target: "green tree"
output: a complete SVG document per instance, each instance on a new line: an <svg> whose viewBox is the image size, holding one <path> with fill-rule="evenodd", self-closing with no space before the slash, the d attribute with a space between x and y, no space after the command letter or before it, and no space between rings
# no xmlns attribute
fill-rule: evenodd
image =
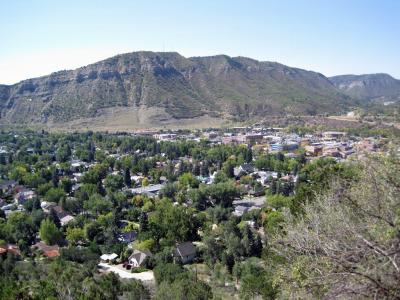
<svg viewBox="0 0 400 300"><path fill-rule="evenodd" d="M62 236L61 232L60 232L55 224L49 219L44 219L41 223L39 231L39 235L42 240L47 244L52 245L56 244L61 241Z"/></svg>
<svg viewBox="0 0 400 300"><path fill-rule="evenodd" d="M122 188L124 184L124 180L122 176L120 175L119 175L110 174L106 176L105 183L105 187L109 189L114 192Z"/></svg>
<svg viewBox="0 0 400 300"><path fill-rule="evenodd" d="M124 175L124 182L127 187L131 187L131 176L129 168L125 168Z"/></svg>
<svg viewBox="0 0 400 300"><path fill-rule="evenodd" d="M83 242L85 239L85 233L83 229L78 227L73 227L75 228L68 227L70 228L67 228L66 238L70 245L75 246L80 242Z"/></svg>

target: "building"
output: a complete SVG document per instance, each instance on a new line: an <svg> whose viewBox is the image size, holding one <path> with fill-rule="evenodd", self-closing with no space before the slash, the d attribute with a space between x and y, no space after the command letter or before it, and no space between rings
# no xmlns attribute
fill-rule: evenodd
<svg viewBox="0 0 400 300"><path fill-rule="evenodd" d="M153 137L158 140L163 141L173 141L177 138L177 134L171 133L163 133L161 134L154 134Z"/></svg>
<svg viewBox="0 0 400 300"><path fill-rule="evenodd" d="M190 242L186 242L179 244L175 249L174 254L174 258L180 261L180 262L184 264L192 262L196 256L196 247Z"/></svg>
<svg viewBox="0 0 400 300"><path fill-rule="evenodd" d="M155 184L153 185L146 186L135 188L129 189L129 190L132 194L137 195L144 194L150 197L155 197L159 192L165 185L166 184Z"/></svg>
<svg viewBox="0 0 400 300"><path fill-rule="evenodd" d="M104 254L100 256L101 261L103 262L110 263L108 262L113 262L118 256L117 254L113 253L109 254Z"/></svg>
<svg viewBox="0 0 400 300"><path fill-rule="evenodd" d="M234 176L238 178L239 177L243 176L243 175L252 173L254 171L254 167L250 164L246 163L234 168Z"/></svg>
<svg viewBox="0 0 400 300"><path fill-rule="evenodd" d="M239 206L235 206L235 208L233 214L234 215L238 217L240 217L244 214L249 210L249 207L241 205L237 205Z"/></svg>
<svg viewBox="0 0 400 300"><path fill-rule="evenodd" d="M141 251L135 249L132 254L129 258L127 263L133 267L139 267L143 265L146 259L152 256L152 253L148 250Z"/></svg>
<svg viewBox="0 0 400 300"><path fill-rule="evenodd" d="M270 145L270 151L274 152L278 151L282 151L283 149L283 145L280 143L273 143L271 144Z"/></svg>
<svg viewBox="0 0 400 300"><path fill-rule="evenodd" d="M264 138L262 134L247 134L245 137L245 142L252 145L254 144L258 144L263 142Z"/></svg>
<svg viewBox="0 0 400 300"><path fill-rule="evenodd" d="M128 244L132 242L136 239L137 235L137 232L135 231L128 231L130 232L126 232L119 234L118 239L121 243Z"/></svg>
<svg viewBox="0 0 400 300"><path fill-rule="evenodd" d="M12 193L14 189L17 185L17 182L13 180L5 180L0 183L0 191L4 194L8 194Z"/></svg>
<svg viewBox="0 0 400 300"><path fill-rule="evenodd" d="M322 136L324 140L337 140L342 138L346 136L346 132L331 131L327 131L322 133Z"/></svg>
<svg viewBox="0 0 400 300"><path fill-rule="evenodd" d="M30 190L22 190L14 196L14 200L15 204L23 204L29 200L32 200L36 198L36 194L34 191Z"/></svg>
<svg viewBox="0 0 400 300"><path fill-rule="evenodd" d="M322 145L308 145L310 146L305 146L305 150L307 155L312 156L317 156L322 155L323 149Z"/></svg>
<svg viewBox="0 0 400 300"><path fill-rule="evenodd" d="M60 254L59 250L59 246L57 245L50 246L41 241L31 246L32 251L33 250L38 250L46 257L58 257Z"/></svg>
<svg viewBox="0 0 400 300"><path fill-rule="evenodd" d="M16 245L11 244L7 244L5 245L1 245L0 248L0 256L6 256L8 252L9 253L13 254L15 256L21 257L21 253L19 247Z"/></svg>

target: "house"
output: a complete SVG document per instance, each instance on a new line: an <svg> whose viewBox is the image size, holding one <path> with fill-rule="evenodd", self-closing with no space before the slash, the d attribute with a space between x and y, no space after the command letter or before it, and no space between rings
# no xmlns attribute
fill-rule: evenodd
<svg viewBox="0 0 400 300"><path fill-rule="evenodd" d="M135 231L130 231L128 232L122 233L118 236L118 240L122 243L128 244L132 242L136 239L137 235L137 232Z"/></svg>
<svg viewBox="0 0 400 300"><path fill-rule="evenodd" d="M34 191L25 189L19 192L14 196L14 200L15 204L23 204L29 200L35 199L36 198L36 194Z"/></svg>
<svg viewBox="0 0 400 300"><path fill-rule="evenodd" d="M88 164L85 162L78 160L72 160L70 164L70 170L73 172L78 172L83 169L87 169L88 168Z"/></svg>
<svg viewBox="0 0 400 300"><path fill-rule="evenodd" d="M269 146L271 152L275 152L282 151L283 149L283 144L279 143L271 143Z"/></svg>
<svg viewBox="0 0 400 300"><path fill-rule="evenodd" d="M106 262L106 263L114 261L118 256L117 254L113 253L111 254L104 254L100 256L100 258L102 262Z"/></svg>
<svg viewBox="0 0 400 300"><path fill-rule="evenodd" d="M234 168L234 176L238 178L244 175L252 173L254 171L254 167L250 164L242 164L241 166L237 167Z"/></svg>
<svg viewBox="0 0 400 300"><path fill-rule="evenodd" d="M177 259L184 264L188 263L193 261L193 260L196 256L196 247L190 242L186 242L179 244L175 249L174 254L174 258Z"/></svg>
<svg viewBox="0 0 400 300"><path fill-rule="evenodd" d="M38 250L43 253L43 256L48 257L56 257L60 256L59 247L58 245L54 245L52 246L48 245L41 241L31 246L31 249L34 250Z"/></svg>
<svg viewBox="0 0 400 300"><path fill-rule="evenodd" d="M2 193L3 194L8 194L12 193L13 189L17 186L17 182L13 180L5 180L0 183L0 190Z"/></svg>
<svg viewBox="0 0 400 300"><path fill-rule="evenodd" d="M48 203L42 202L41 206L42 208L45 212L50 213L51 209L53 209L57 215L59 219L62 226L63 226L74 220L74 217L64 210L61 206L57 205L54 204L56 203Z"/></svg>
<svg viewBox="0 0 400 300"><path fill-rule="evenodd" d="M247 206L239 205L237 207L236 205L234 212L232 213L236 216L240 217L247 212L249 208Z"/></svg>
<svg viewBox="0 0 400 300"><path fill-rule="evenodd" d="M326 131L328 132L323 132L322 135L324 140L336 140L342 138L346 136L346 132L330 131Z"/></svg>
<svg viewBox="0 0 400 300"><path fill-rule="evenodd" d="M51 209L55 207L56 205L57 207L57 204L53 202L49 202L43 201L41 203L41 207L45 213L49 213Z"/></svg>
<svg viewBox="0 0 400 300"><path fill-rule="evenodd" d="M264 136L261 134L247 134L245 137L245 139L246 143L254 145L253 144L261 143L263 140Z"/></svg>
<svg viewBox="0 0 400 300"><path fill-rule="evenodd" d="M74 217L68 214L66 215L61 218L60 217L60 222L62 226L68 225L67 224L75 219Z"/></svg>
<svg viewBox="0 0 400 300"><path fill-rule="evenodd" d="M139 250L134 250L131 256L129 257L128 262L132 267L141 267L147 258L152 256L152 253L148 250L141 251Z"/></svg>
<svg viewBox="0 0 400 300"><path fill-rule="evenodd" d="M322 145L308 145L310 146L305 146L305 150L307 155L312 156L317 156L322 155L323 149Z"/></svg>
<svg viewBox="0 0 400 300"><path fill-rule="evenodd" d="M8 244L0 246L0 256L7 255L7 253L10 253L14 255L15 256L21 256L21 253L19 247L16 245L11 244Z"/></svg>
<svg viewBox="0 0 400 300"><path fill-rule="evenodd" d="M142 187L129 189L129 190L133 195L144 194L150 197L154 198L165 185L163 184L152 184L154 185L144 186Z"/></svg>

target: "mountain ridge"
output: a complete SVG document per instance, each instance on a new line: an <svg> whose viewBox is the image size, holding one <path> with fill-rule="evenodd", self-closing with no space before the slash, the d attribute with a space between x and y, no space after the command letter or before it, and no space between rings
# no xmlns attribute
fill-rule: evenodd
<svg viewBox="0 0 400 300"><path fill-rule="evenodd" d="M225 55L186 58L176 52L162 52L140 51L117 55L95 63L72 70L62 70L43 76L24 80L12 85L0 85L0 99L1 123L20 123L24 124L37 123L58 123L74 121L80 119L101 117L104 111L116 108L125 108L130 111L162 111L162 117L153 119L186 119L205 116L216 118L242 120L270 115L337 113L347 109L355 103L352 98L339 90L329 79L320 73L286 66L276 62L259 61L245 57L232 57Z"/></svg>
<svg viewBox="0 0 400 300"><path fill-rule="evenodd" d="M372 74L351 75L353 74L333 76L329 78L336 87L348 95L355 98L374 101L378 100L383 101L400 101L400 80L395 78L388 74L384 73L374 73Z"/></svg>

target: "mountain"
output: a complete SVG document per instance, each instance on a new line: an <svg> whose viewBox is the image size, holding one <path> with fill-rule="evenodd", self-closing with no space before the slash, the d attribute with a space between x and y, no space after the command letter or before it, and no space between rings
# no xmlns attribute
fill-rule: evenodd
<svg viewBox="0 0 400 300"><path fill-rule="evenodd" d="M342 75L329 78L334 85L348 95L359 99L389 101L400 101L400 80L394 78L387 74L378 74L354 75Z"/></svg>
<svg viewBox="0 0 400 300"><path fill-rule="evenodd" d="M0 104L1 116L0 123L23 124L38 123L59 124L84 121L89 127L96 120L101 123L116 123L121 122L134 126L161 125L165 123L198 118L228 119L241 120L263 117L269 115L335 113L346 110L354 101L335 87L328 78L318 73L290 67L274 62L263 62L243 57L231 57L224 55L186 58L175 52L134 52L115 56L84 67L73 70L55 72L47 76L25 80L13 85L0 85Z"/></svg>

